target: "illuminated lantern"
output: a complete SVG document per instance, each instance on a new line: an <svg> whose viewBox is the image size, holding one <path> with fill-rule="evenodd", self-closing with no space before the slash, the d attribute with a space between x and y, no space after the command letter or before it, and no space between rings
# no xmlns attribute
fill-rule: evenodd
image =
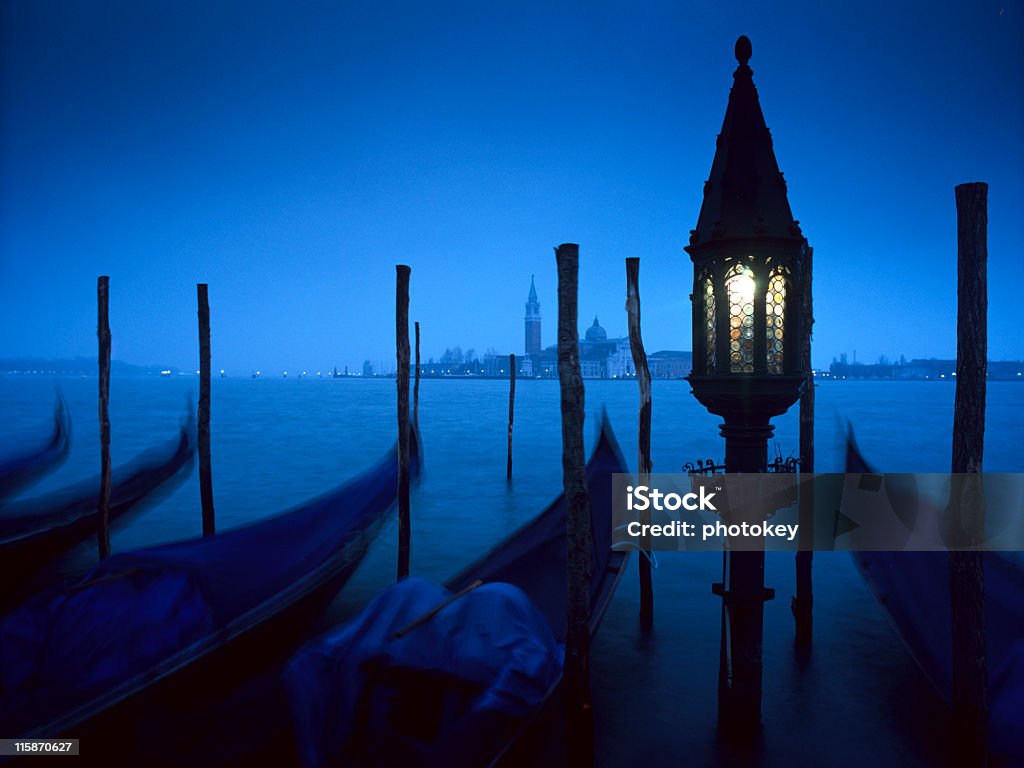
<svg viewBox="0 0 1024 768"><path fill-rule="evenodd" d="M798 398L806 376L800 365L799 344L802 332L803 271L810 249L790 209L784 179L775 159L771 137L763 116L748 61L752 52L749 40L741 36L736 45L737 69L696 228L686 249L693 263L693 291L691 295L693 318L693 368L689 379L695 396L710 411L726 419L721 432L726 438L726 471L765 471L767 439L772 435L771 417L784 413Z"/></svg>

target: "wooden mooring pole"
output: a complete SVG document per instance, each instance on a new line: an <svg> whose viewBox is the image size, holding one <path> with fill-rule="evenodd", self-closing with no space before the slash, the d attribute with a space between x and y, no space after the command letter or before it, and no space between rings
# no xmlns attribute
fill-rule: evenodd
<svg viewBox="0 0 1024 768"><path fill-rule="evenodd" d="M578 244L562 244L556 248L558 280L558 365L561 404L563 484L567 507L567 627L564 672L568 763L573 766L589 766L593 764L593 729L589 682L589 645L591 562L593 554L590 502L586 481L583 435L584 415L584 387L580 369L577 322L578 260Z"/></svg>
<svg viewBox="0 0 1024 768"><path fill-rule="evenodd" d="M200 372L197 432L199 461L199 476L202 514L202 528L204 537L215 534L215 525L210 444L211 351L210 344L210 316L207 284L199 283L197 289L199 336Z"/></svg>
<svg viewBox="0 0 1024 768"><path fill-rule="evenodd" d="M413 417L412 421L414 429L417 435L419 434L418 413L421 362L420 355L420 324L417 320L414 324L415 336L415 367L413 397Z"/></svg>
<svg viewBox="0 0 1024 768"><path fill-rule="evenodd" d="M110 447L109 394L111 352L111 335L109 325L109 276L99 276L97 285L98 315L99 416L101 451L101 484L97 512L97 534L99 559L104 559L110 554L109 521L109 511L111 476Z"/></svg>
<svg viewBox="0 0 1024 768"><path fill-rule="evenodd" d="M515 390L516 378L516 370L515 355L511 353L509 357L510 375L509 404L508 417L507 458L507 480L511 480L512 476L512 452Z"/></svg>
<svg viewBox="0 0 1024 768"><path fill-rule="evenodd" d="M951 547L967 547L949 551L949 564L952 622L952 688L953 764L960 766L984 766L987 760L988 683L984 626L984 577L982 547L984 536L984 498L982 480L986 393L987 349L987 183L958 184L955 193L958 222L958 304L956 384L953 433L951 503Z"/></svg>
<svg viewBox="0 0 1024 768"><path fill-rule="evenodd" d="M405 265L396 265L396 324L398 431L399 472L398 477L398 552L397 579L401 580L408 577L410 569L410 473L409 469L410 433L409 387L410 381L410 351L408 327L409 287L411 268Z"/></svg>
<svg viewBox="0 0 1024 768"><path fill-rule="evenodd" d="M795 622L795 647L799 653L805 654L811 647L813 634L813 599L812 570L814 531L814 488L810 479L814 471L814 414L815 388L811 358L812 331L813 327L812 272L813 249L808 249L805 264L805 279L801 304L802 317L800 347L801 367L806 377L799 405L799 472L807 477L807 482L799 483L799 527L798 550L796 557L796 594L791 604Z"/></svg>
<svg viewBox="0 0 1024 768"><path fill-rule="evenodd" d="M651 379L646 355L641 336L641 315L639 291L639 258L626 258L627 301L626 306L631 353L640 393L638 455L638 485L648 485L652 468L650 451L652 404ZM650 552L650 540L643 541L644 551L638 559L640 590L640 621L647 626L653 622L653 591ZM649 512L641 512L641 523L649 523Z"/></svg>

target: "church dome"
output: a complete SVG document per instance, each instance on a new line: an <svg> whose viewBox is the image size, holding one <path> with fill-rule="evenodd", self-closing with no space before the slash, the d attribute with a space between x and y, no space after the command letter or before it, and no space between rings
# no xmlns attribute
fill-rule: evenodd
<svg viewBox="0 0 1024 768"><path fill-rule="evenodd" d="M596 315L593 324L586 332L585 339L592 342L605 341L607 338L607 332L599 324L597 316Z"/></svg>

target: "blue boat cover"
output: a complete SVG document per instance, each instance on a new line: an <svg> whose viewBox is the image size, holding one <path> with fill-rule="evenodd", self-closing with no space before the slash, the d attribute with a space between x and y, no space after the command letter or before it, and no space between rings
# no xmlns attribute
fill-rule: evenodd
<svg viewBox="0 0 1024 768"><path fill-rule="evenodd" d="M108 574L106 578L94 580L87 589L47 595L28 610L16 611L4 624L0 642L2 682L5 691L54 689L65 683L83 691L102 689L126 678L201 638L213 628L212 615L197 583L186 569L140 569Z"/></svg>
<svg viewBox="0 0 1024 768"><path fill-rule="evenodd" d="M538 705L561 674L564 647L556 641L547 620L522 590L506 583L485 584L455 599L432 617L399 638L395 634L448 600L453 594L440 585L414 577L400 582L375 598L355 620L308 643L288 663L284 676L303 764L311 766L337 763L360 720L359 706L366 701L366 689L380 669L455 678L479 690L468 710L470 715L487 710L514 718L525 718Z"/></svg>
<svg viewBox="0 0 1024 768"><path fill-rule="evenodd" d="M210 536L112 555L91 570L77 585L37 595L0 621L0 721L17 720L24 727L44 725L52 718L119 687L123 696L145 686L157 676L229 641L233 635L266 620L344 569L353 569L367 549L369 532L394 500L397 486L397 459L391 451L380 463L337 489L283 514ZM410 463L413 475L420 469L416 449Z"/></svg>

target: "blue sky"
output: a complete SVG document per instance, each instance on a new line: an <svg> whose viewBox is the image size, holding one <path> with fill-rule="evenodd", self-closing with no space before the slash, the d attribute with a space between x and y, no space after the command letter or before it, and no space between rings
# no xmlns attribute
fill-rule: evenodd
<svg viewBox="0 0 1024 768"><path fill-rule="evenodd" d="M815 251L815 365L844 351L867 363L882 355L954 357L956 296L955 184L986 180L989 189L990 355L996 359L1024 357L1019 321L1024 224L1024 6L1021 2L900 3L391 3L3 2L0 48L0 356L95 355L95 276L111 275L111 319L116 359L192 368L196 361L195 282L210 283L214 366L232 371L326 368L394 358L394 264L412 265L411 319L422 322L424 359L454 345L523 352L522 317L531 274L536 274L545 344L555 343L555 244L581 243L580 329L597 314L610 335L625 334L623 258L639 255L647 350L689 348L690 261L682 249L696 221L735 67L733 41L744 33L754 42L751 65L795 214Z"/></svg>

